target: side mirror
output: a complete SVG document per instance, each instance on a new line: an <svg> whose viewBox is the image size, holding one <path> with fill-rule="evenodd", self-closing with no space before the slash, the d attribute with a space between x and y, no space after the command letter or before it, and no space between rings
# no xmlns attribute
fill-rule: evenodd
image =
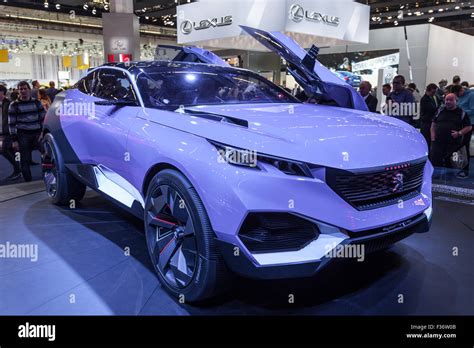
<svg viewBox="0 0 474 348"><path fill-rule="evenodd" d="M101 100L99 101L95 101L95 105L104 106L114 106L118 107L131 106L136 106L140 105L135 101L127 100Z"/></svg>

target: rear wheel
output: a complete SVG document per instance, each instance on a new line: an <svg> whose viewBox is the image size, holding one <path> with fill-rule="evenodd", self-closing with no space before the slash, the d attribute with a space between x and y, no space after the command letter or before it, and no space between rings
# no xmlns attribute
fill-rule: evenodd
<svg viewBox="0 0 474 348"><path fill-rule="evenodd" d="M86 190L86 186L73 177L66 167L62 159L61 153L55 144L54 139L51 134L46 134L43 141L43 153L42 157L43 179L48 196L53 203L57 205L68 205L79 202L84 197Z"/></svg>
<svg viewBox="0 0 474 348"><path fill-rule="evenodd" d="M179 172L172 170L163 170L154 177L148 189L145 208L145 230L148 249L155 270L161 283L169 293L187 302L201 301L214 296L224 289L227 277L226 267L217 249L215 238L207 214L201 201L195 190L187 179Z"/></svg>

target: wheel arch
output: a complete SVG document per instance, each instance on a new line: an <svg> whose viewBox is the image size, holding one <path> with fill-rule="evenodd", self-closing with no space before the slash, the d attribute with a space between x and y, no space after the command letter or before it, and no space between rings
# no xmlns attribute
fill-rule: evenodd
<svg viewBox="0 0 474 348"><path fill-rule="evenodd" d="M153 177L157 174L163 170L168 169L174 170L180 173L185 176L188 180L190 180L186 174L178 168L172 164L170 163L164 162L160 162L162 163L157 163L152 166L148 171L143 182L142 189L142 193L143 197L146 197L147 191Z"/></svg>

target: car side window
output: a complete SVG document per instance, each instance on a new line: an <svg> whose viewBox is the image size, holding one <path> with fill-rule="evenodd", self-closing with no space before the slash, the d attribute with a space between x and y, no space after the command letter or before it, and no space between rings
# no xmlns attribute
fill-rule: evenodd
<svg viewBox="0 0 474 348"><path fill-rule="evenodd" d="M94 87L96 80L96 78L97 72L93 72L83 78L77 83L76 88L81 92L85 94L92 95L93 95Z"/></svg>
<svg viewBox="0 0 474 348"><path fill-rule="evenodd" d="M98 76L97 83L95 89L95 96L102 99L109 100L118 100L137 101L137 99L130 80L125 72L119 70L111 69L100 69Z"/></svg>

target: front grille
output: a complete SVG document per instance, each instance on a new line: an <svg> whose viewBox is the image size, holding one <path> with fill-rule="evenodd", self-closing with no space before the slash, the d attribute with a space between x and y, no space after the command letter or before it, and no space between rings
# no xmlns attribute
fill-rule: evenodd
<svg viewBox="0 0 474 348"><path fill-rule="evenodd" d="M423 176L426 159L419 161L393 165L368 172L349 171L333 168L326 168L326 182L331 188L346 201L358 210L366 210L378 208L394 204L417 196L420 192L423 180Z"/></svg>
<svg viewBox="0 0 474 348"><path fill-rule="evenodd" d="M240 238L249 251L253 253L262 253L292 251L299 250L318 237L319 233L319 229L315 224L291 214L285 213L251 213L246 218L240 230L239 234Z"/></svg>

